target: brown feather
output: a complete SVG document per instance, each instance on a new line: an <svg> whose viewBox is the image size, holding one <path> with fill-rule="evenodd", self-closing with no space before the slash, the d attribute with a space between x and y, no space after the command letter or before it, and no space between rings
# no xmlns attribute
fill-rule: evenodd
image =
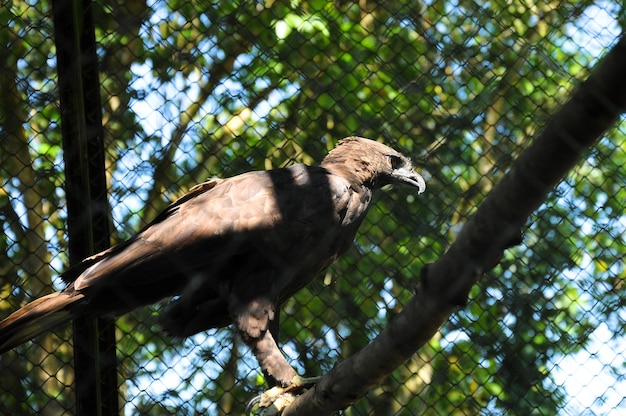
<svg viewBox="0 0 626 416"><path fill-rule="evenodd" d="M187 336L209 328L224 326L233 320L247 342L263 338L281 303L327 267L352 244L355 234L367 211L375 188L394 181L405 181L423 191L423 179L413 171L408 158L381 143L355 137L342 140L317 167L297 165L282 169L251 172L223 180L211 180L193 188L184 196L173 203L151 223L126 242L88 258L61 276L69 285L64 291L35 301L0 323L0 353L40 333L43 329L80 315L122 314L134 308L168 298L174 298L162 317L163 326L172 335ZM261 345L275 345L272 340L264 340Z"/></svg>
<svg viewBox="0 0 626 416"><path fill-rule="evenodd" d="M57 326L70 320L76 316L71 309L72 305L81 301L84 295L78 293L69 293L59 292L44 296L32 302L10 315L0 323L0 353L12 348L48 331L52 328Z"/></svg>

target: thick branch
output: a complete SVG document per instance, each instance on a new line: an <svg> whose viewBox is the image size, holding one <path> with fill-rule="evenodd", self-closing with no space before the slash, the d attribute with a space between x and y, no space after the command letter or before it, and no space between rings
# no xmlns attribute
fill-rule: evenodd
<svg viewBox="0 0 626 416"><path fill-rule="evenodd" d="M496 264L504 249L517 241L523 225L529 216L544 201L547 194L580 159L603 133L612 127L626 108L626 38L622 38L565 105L558 112L544 130L514 164L511 170L488 196L471 219L465 225L454 244L439 260L422 271L422 285L417 294L405 308L373 342L353 357L337 364L317 385L298 398L284 411L282 415L328 415L349 405L423 346L446 320L458 304L464 303L470 289L484 272Z"/></svg>

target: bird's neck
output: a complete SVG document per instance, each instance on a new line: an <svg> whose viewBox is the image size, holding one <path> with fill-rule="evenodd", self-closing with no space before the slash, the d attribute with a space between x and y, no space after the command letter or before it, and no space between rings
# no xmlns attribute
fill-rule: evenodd
<svg viewBox="0 0 626 416"><path fill-rule="evenodd" d="M364 160L337 160L327 157L321 164L322 167L334 174L342 177L348 181L354 189L366 187L371 189L375 181L372 169L372 167L368 161Z"/></svg>

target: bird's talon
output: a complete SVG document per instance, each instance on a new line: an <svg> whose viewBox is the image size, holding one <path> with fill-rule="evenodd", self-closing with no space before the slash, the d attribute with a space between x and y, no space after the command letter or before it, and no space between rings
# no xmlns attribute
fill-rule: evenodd
<svg viewBox="0 0 626 416"><path fill-rule="evenodd" d="M322 377L316 376L318 377L302 377L298 375L295 375L290 384L287 388L292 389L302 388L311 386L317 384L321 378Z"/></svg>
<svg viewBox="0 0 626 416"><path fill-rule="evenodd" d="M258 395L256 396L250 400L245 409L245 415L247 416L251 416L253 408L260 403L262 399L262 395Z"/></svg>
<svg viewBox="0 0 626 416"><path fill-rule="evenodd" d="M285 408L295 400L296 396L291 393L272 391L274 389L271 389L266 392L253 398L246 407L246 416L251 416L254 408L258 407L258 416L277 416L281 414Z"/></svg>
<svg viewBox="0 0 626 416"><path fill-rule="evenodd" d="M271 416L280 415L285 408L294 401L298 394L302 393L305 389L317 383L320 377L304 378L299 376L295 376L290 384L285 387L273 387L260 395L253 398L248 404L246 408L246 416L251 416L253 408L257 405L260 410L259 416Z"/></svg>

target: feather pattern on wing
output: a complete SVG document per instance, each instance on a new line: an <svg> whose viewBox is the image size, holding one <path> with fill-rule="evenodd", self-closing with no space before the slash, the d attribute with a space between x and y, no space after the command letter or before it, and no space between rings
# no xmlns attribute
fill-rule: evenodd
<svg viewBox="0 0 626 416"><path fill-rule="evenodd" d="M0 352L43 332L44 328L36 324L38 316L56 324L80 315L114 315L167 298L173 299L161 318L164 328L173 335L187 336L209 328L218 327L234 322L246 340L260 338L274 318L280 303L300 289L350 247L370 204L374 189L392 182L404 182L424 190L424 181L411 167L409 159L391 148L375 141L353 137L340 141L319 166L296 165L280 169L250 172L226 179L214 179L196 186L166 209L136 235L127 241L88 258L61 276L68 285L58 296L38 301L28 314L16 313L0 324Z"/></svg>

